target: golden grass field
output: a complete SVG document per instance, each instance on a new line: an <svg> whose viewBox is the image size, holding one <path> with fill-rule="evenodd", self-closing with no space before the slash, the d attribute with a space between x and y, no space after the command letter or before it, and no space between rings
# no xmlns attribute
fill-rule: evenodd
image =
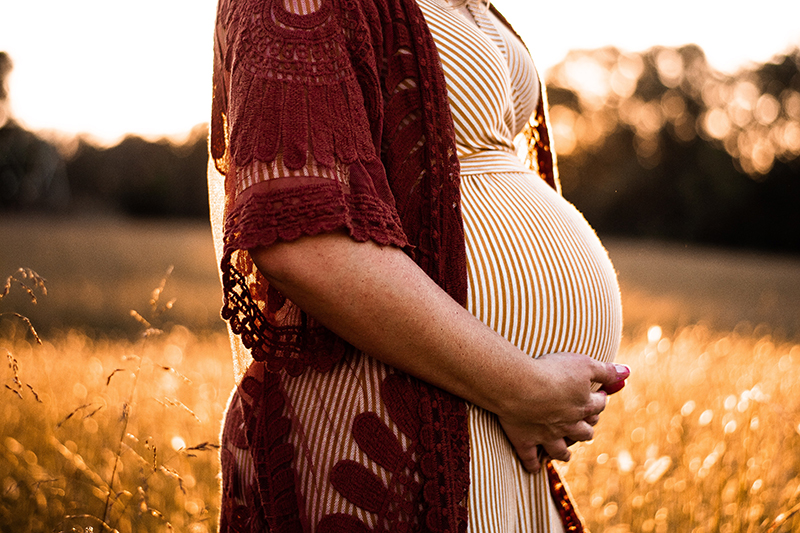
<svg viewBox="0 0 800 533"><path fill-rule="evenodd" d="M33 305L18 284L0 303L0 352L5 358L0 416L0 531L172 531L203 532L216 530L219 480L216 447L224 404L234 383L225 330L216 315L220 296L208 226L190 222L137 222L114 219L72 220L0 217L0 276L12 275L19 267L29 267L46 278L47 296L34 289L40 303ZM610 401L594 441L576 446L573 461L561 467L592 532L800 532L800 258L608 239L607 244L620 276L627 325L619 360L633 367L629 385ZM43 340L40 346L12 312L28 316ZM162 291L154 294L170 264L175 266ZM150 321L149 327L131 317L131 308Z"/></svg>

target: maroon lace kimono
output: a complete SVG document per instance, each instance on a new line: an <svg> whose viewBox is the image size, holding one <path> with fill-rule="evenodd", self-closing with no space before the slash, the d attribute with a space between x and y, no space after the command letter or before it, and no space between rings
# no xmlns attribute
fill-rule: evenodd
<svg viewBox="0 0 800 533"><path fill-rule="evenodd" d="M236 479L235 457L227 447L222 451L223 491L220 531L342 532L379 531L465 531L469 457L466 410L462 399L386 367L352 348L294 305L258 274L246 250L308 235L344 230L355 240L403 247L429 276L457 301L463 304L467 291L465 245L460 212L458 164L444 78L432 38L414 0L279 0L220 0L217 16L210 151L225 188L224 248L221 263L224 293L223 316L255 360L243 378L226 417L225 436L236 450L246 450L254 480ZM532 163L552 186L557 187L542 102L530 129ZM375 382L373 398L356 403L349 388L335 395L325 394L356 374L363 389ZM582 530L553 469L548 465L568 531ZM347 435L316 434L317 419L346 426ZM337 403L350 402L361 409L341 422ZM335 444L324 455L314 450L339 437L343 452ZM313 396L319 412L307 412L305 397ZM310 478L304 470L314 467L323 474ZM312 505L313 493L326 501ZM312 516L311 508L331 510Z"/></svg>

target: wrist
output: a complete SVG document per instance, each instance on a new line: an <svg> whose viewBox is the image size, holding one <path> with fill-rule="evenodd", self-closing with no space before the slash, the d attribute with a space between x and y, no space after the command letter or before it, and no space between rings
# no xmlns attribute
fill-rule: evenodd
<svg viewBox="0 0 800 533"><path fill-rule="evenodd" d="M532 414L539 410L543 403L547 401L547 392L552 384L545 377L542 366L533 358L519 351L513 365L510 366L507 382L496 388L493 395L488 399L486 409L494 413L499 417L505 419L517 419L522 412L524 417L530 419Z"/></svg>

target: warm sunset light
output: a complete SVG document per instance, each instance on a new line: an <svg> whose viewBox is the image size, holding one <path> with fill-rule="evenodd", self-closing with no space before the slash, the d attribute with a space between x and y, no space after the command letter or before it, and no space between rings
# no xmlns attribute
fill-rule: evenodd
<svg viewBox="0 0 800 533"><path fill-rule="evenodd" d="M308 17L280 12L281 1L309 10L310 0L0 0L0 532L118 533L280 531L473 531L645 533L800 533L800 0L669 0L492 0L525 41L536 68L515 36L472 0L326 0L333 8ZM418 2L439 51L427 42L412 2ZM229 37L214 57L214 30ZM435 2L465 3L449 12ZM373 6L393 18L369 17ZM385 34L364 38L364 26Z"/></svg>
<svg viewBox="0 0 800 533"><path fill-rule="evenodd" d="M151 136L186 133L196 124L207 121L207 111L211 88L210 69L215 0L146 0L134 3L96 1L64 2L45 0L40 2L3 2L0 18L0 51L6 51L15 63L10 82L10 93L14 115L30 129L56 129L71 133L85 131L107 143L130 131Z"/></svg>
<svg viewBox="0 0 800 533"><path fill-rule="evenodd" d="M216 0L145 0L133 4L92 0L77 3L44 0L37 2L4 2L0 19L0 51L7 51L15 64L10 81L11 105L15 117L31 130L54 129L69 133L87 132L107 143L128 132L151 136L183 134L199 123L207 121L210 81L211 39ZM542 71L561 61L570 49L592 49L612 45L627 51L642 51L655 45L676 46L692 42L700 45L715 68L731 72L750 60L762 62L800 43L800 3L793 0L769 0L759 3L759 9L745 9L746 3L682 0L668 3L621 0L600 3L584 0L565 2L534 2L518 0L497 0L497 4L526 40ZM576 64L570 77L588 91L602 93L612 90L621 96L629 90L635 64L622 67L615 78L598 83L598 72L585 64ZM717 112L706 119L712 137L722 136L726 125ZM792 147L798 134L791 126L774 135ZM659 68L666 76L679 66L668 56L659 59ZM761 102L761 118L768 118L775 108L775 102ZM756 168L763 165L767 156L754 156Z"/></svg>

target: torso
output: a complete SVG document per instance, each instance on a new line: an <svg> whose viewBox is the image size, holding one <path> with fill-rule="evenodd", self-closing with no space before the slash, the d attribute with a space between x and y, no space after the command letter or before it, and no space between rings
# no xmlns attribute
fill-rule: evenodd
<svg viewBox="0 0 800 533"><path fill-rule="evenodd" d="M435 0L418 0L442 58L456 130L457 149L462 168L461 185L463 216L467 248L469 285L468 310L532 357L563 351L587 354L602 361L612 360L620 343L622 316L616 273L601 242L581 214L515 155L514 137L521 132L540 97L535 69L523 44L489 12L481 12L473 3L467 13L442 6ZM532 531L558 531L560 527L542 476L531 476L522 469L493 414L470 405L471 461L470 530L483 532Z"/></svg>
<svg viewBox="0 0 800 533"><path fill-rule="evenodd" d="M457 146L463 169L461 187L469 262L469 310L533 356L561 349L584 351L595 357L612 357L618 343L619 307L613 270L591 229L573 208L514 157L513 138L529 117L538 98L535 74L514 65L527 65L524 47L493 21L511 47L505 50L472 25L469 35L482 37L481 53L490 54L491 99L474 92L479 125L492 125L469 133L456 101L451 101L459 134ZM401 531L401 526L419 524L427 508L418 501L408 512L408 498L421 498L417 442L423 432L406 435L391 414L406 403L386 385L393 370L360 352L354 352L326 373L309 370L299 376L267 371L267 363L253 364L227 410L222 456L224 475L223 515L259 519L265 509L292 502L261 491L260 480L276 478L296 490L299 515L312 531L329 516L346 516L362 523L367 529ZM558 522L544 477L525 475L491 413L469 406L471 488L469 495L470 529L477 532L558 531ZM339 465L360 465L383 486L391 488L379 512L332 486L332 471ZM357 442L353 422L374 416L395 436L380 438L371 432L366 447ZM387 468L384 453L395 449L395 443L409 458L410 464ZM288 416L292 426L273 425L260 414ZM212 184L212 198L225 198L220 175ZM234 334L234 350L246 357L250 353ZM294 458L275 471L272 464L285 458L288 447ZM215 216L217 230L222 226L222 209ZM427 17L431 1L419 0ZM469 42L468 59L479 51ZM453 66L442 53L445 70ZM392 401L384 401L384 393L392 395ZM276 401L285 406L274 410ZM371 497L377 491L362 491Z"/></svg>

